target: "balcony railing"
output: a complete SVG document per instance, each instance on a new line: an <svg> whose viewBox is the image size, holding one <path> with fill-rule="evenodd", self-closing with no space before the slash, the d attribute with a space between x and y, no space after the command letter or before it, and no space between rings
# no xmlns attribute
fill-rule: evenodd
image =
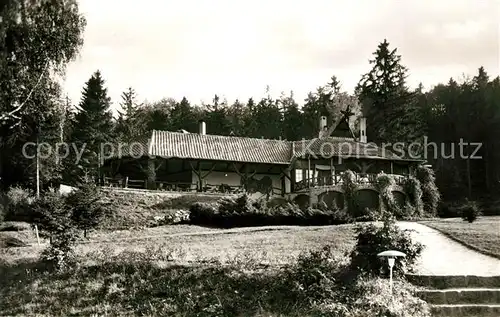
<svg viewBox="0 0 500 317"><path fill-rule="evenodd" d="M306 179L300 181L295 183L294 191L300 191L309 188L334 186L343 184L342 172L338 174L325 176L318 176ZM355 182L358 184L376 184L377 174L355 174ZM403 185L405 180L408 176L401 175L389 174L394 178L396 185Z"/></svg>
<svg viewBox="0 0 500 317"><path fill-rule="evenodd" d="M245 187L242 185L218 184L204 184L200 191L198 182L193 183L187 182L178 182L156 181L155 182L154 190L158 191L177 192L199 192L212 193L235 194L239 194L245 192ZM106 187L124 188L143 189L151 189L146 180L136 180L128 178L129 177L115 179L108 177L104 177L102 185ZM282 188L272 187L270 190L270 195L283 194Z"/></svg>

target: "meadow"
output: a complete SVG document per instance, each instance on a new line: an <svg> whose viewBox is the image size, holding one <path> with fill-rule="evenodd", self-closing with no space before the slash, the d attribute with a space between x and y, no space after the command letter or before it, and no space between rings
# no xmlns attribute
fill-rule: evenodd
<svg viewBox="0 0 500 317"><path fill-rule="evenodd" d="M355 241L354 224L344 225L312 227L281 226L228 229L215 229L198 226L186 225L173 225L139 229L110 231L106 230L100 230L90 233L87 239L81 237L75 248L76 254L81 260L90 262L105 257L118 256L122 253L129 253L144 254L153 253L157 259L166 259L172 263L180 265L198 263L204 263L217 260L222 263L234 262L236 258L270 265L279 265L293 263L300 253L313 249L317 249L330 244L338 255L342 255L353 248ZM38 247L34 232L0 232L0 235L21 236L30 244L28 247L0 249L0 256L5 262L12 263L29 259L34 260L38 258L42 249L48 245L48 241L42 239L42 245Z"/></svg>
<svg viewBox="0 0 500 317"><path fill-rule="evenodd" d="M23 236L29 246L0 249L0 306L4 315L13 316L316 316L346 316L367 317L379 312L396 312L396 316L429 316L426 304L414 296L414 289L406 282L398 282L398 305L392 305L387 280L375 278L353 280L349 275L349 253L356 244L355 224L314 227L262 227L227 229L213 229L188 225L173 225L131 230L99 230L91 233L88 238L80 237L75 247L74 267L65 271L48 270L39 259L40 253L49 244L44 239L39 247L32 231L0 232L0 236Z"/></svg>

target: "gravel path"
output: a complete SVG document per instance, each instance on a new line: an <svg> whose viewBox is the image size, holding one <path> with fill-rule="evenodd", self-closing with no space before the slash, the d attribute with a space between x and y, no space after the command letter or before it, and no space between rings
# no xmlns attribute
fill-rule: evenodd
<svg viewBox="0 0 500 317"><path fill-rule="evenodd" d="M429 275L465 275L488 276L496 276L500 275L500 260L474 251L450 239L436 230L415 222L398 222L399 228L413 230L412 237L425 246L417 271L418 274Z"/></svg>

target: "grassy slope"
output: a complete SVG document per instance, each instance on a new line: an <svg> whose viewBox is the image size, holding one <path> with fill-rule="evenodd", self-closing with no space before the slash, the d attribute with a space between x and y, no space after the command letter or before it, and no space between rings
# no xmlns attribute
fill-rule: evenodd
<svg viewBox="0 0 500 317"><path fill-rule="evenodd" d="M442 232L452 238L483 252L494 256L500 259L500 216L493 216L489 217L480 217L475 222L471 223L466 222L459 218L441 219L440 220L424 221L422 223Z"/></svg>
<svg viewBox="0 0 500 317"><path fill-rule="evenodd" d="M12 263L16 260L15 266L4 263L0 267L0 305L8 315L29 315L44 314L52 316L79 314L89 316L93 313L127 316L140 313L151 316L169 314L169 310L179 312L174 316L189 316L197 309L195 303L202 301L204 306L217 306L219 300L224 301L224 306L231 306L231 302L238 303L245 315L254 315L260 304L275 302L268 296L279 296L281 291L273 289L273 273L279 265L290 263L303 251L320 248L327 244L334 245L339 255L351 248L354 243L353 225L322 227L303 227L245 228L229 230L208 229L194 226L170 226L131 231L95 232L87 243L78 243L76 250L83 264L77 271L69 275L39 273L32 267L41 249L36 246L22 248L0 249L0 258ZM219 272L206 262L214 259L237 268L226 272ZM294 307L263 307L264 311L280 313L287 309L293 311ZM174 266L175 264L195 266L203 264L201 268L188 269ZM249 274L257 270L269 273L270 277L266 279L266 274ZM229 296L228 287L241 290ZM214 266L220 268L220 263Z"/></svg>
<svg viewBox="0 0 500 317"><path fill-rule="evenodd" d="M173 196L166 193L151 193L147 194L140 192L133 192L105 191L104 194L111 204L111 208L114 213L112 217L106 219L100 224L103 229L119 230L129 228L140 228L150 226L156 223L155 218L164 216L172 213L180 209L189 210L190 206L195 202L216 202L224 196L218 195L205 195L188 193L180 196L178 194Z"/></svg>

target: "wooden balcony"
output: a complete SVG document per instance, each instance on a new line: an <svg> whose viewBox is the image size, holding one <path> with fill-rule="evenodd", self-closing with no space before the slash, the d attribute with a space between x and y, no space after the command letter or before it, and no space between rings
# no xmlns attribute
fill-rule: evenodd
<svg viewBox="0 0 500 317"><path fill-rule="evenodd" d="M294 190L296 192L304 190L309 188L326 187L338 186L343 184L342 172L334 175L324 176L318 176L306 179L300 181L295 183ZM355 174L355 182L358 184L369 184L374 185L376 184L377 174ZM393 177L397 185L403 185L405 180L407 179L407 176L402 175L388 174Z"/></svg>
<svg viewBox="0 0 500 317"><path fill-rule="evenodd" d="M153 188L157 191L178 192L195 192L218 193L224 193L231 194L243 192L243 186L239 185L217 184L205 184L201 190L198 183L182 182L155 181ZM102 186L107 187L122 188L145 189L150 189L148 186L147 180L142 179L131 179L127 177L115 179L106 176L103 180Z"/></svg>

